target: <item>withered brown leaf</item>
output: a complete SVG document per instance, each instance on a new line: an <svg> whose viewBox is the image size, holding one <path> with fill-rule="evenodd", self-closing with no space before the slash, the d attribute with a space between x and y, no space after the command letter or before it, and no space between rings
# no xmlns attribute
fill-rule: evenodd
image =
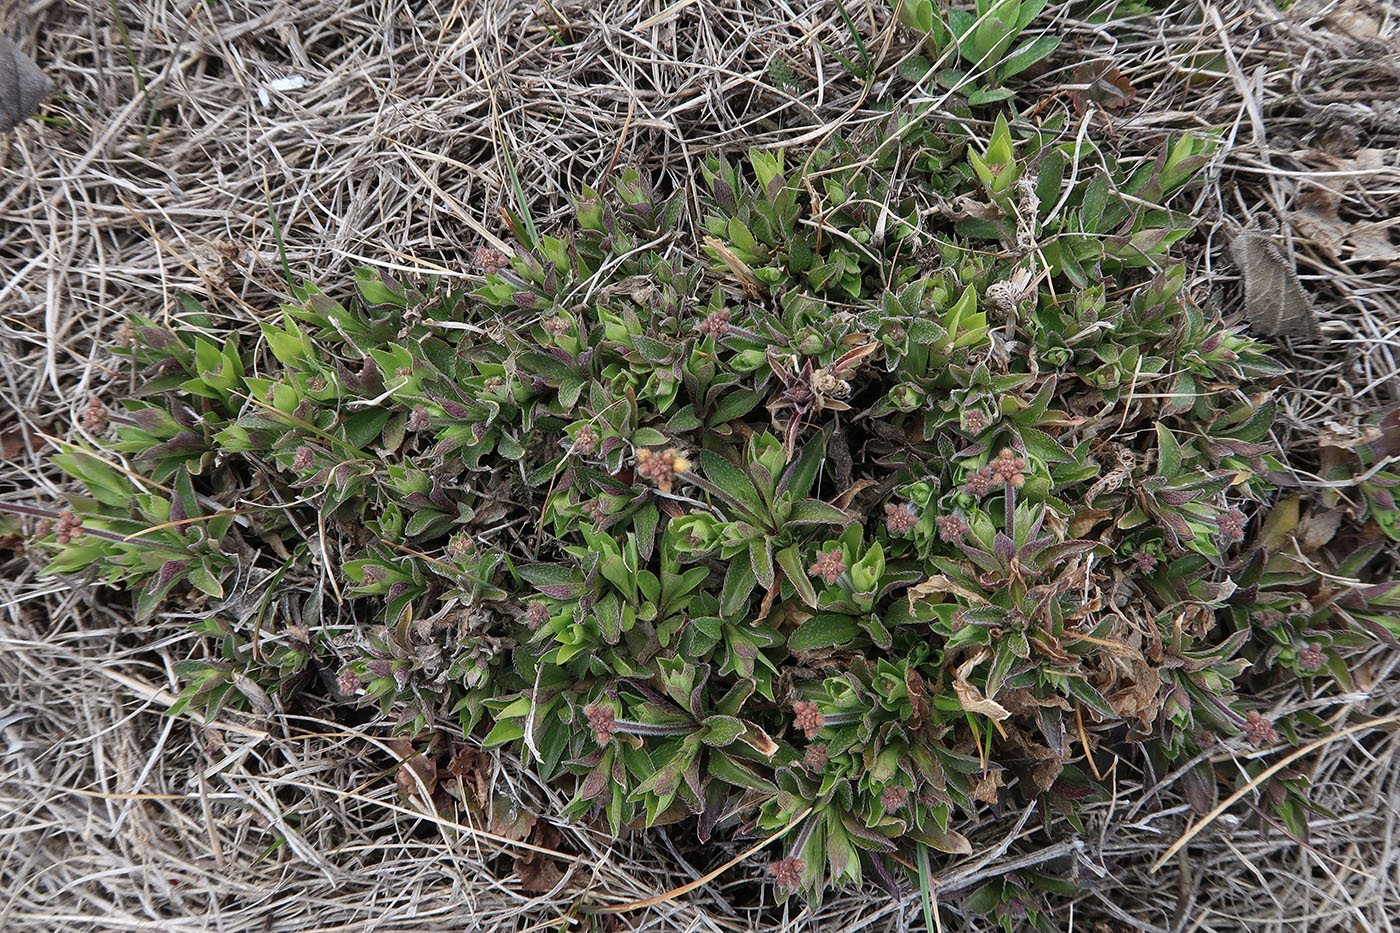
<svg viewBox="0 0 1400 933"><path fill-rule="evenodd" d="M1230 256L1241 272L1245 291L1245 313L1252 329L1265 336L1287 336L1314 339L1318 335L1316 318L1311 300L1299 281L1296 271L1268 235L1254 223L1240 231L1228 245Z"/></svg>
<svg viewBox="0 0 1400 933"><path fill-rule="evenodd" d="M17 126L34 112L52 88L52 84L35 63L6 36L0 34L0 132L5 132Z"/></svg>

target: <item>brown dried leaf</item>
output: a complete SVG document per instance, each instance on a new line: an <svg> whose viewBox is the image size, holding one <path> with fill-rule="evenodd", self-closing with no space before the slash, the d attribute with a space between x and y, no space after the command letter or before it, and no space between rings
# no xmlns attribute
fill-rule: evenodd
<svg viewBox="0 0 1400 933"><path fill-rule="evenodd" d="M768 286L755 276L750 267L745 263L722 241L712 236L705 236L704 245L711 250L724 262L740 285L746 298L750 300L758 300L768 294Z"/></svg>
<svg viewBox="0 0 1400 933"><path fill-rule="evenodd" d="M22 429L16 424L0 430L0 459L12 460L17 459L29 452Z"/></svg>
<svg viewBox="0 0 1400 933"><path fill-rule="evenodd" d="M1318 446L1348 449L1365 446L1381 439L1383 435L1383 427L1373 425L1345 425L1335 420L1329 419L1323 422L1322 429L1317 436Z"/></svg>
<svg viewBox="0 0 1400 933"><path fill-rule="evenodd" d="M5 132L17 126L34 112L52 88L52 84L31 58L23 52L6 36L0 33L0 132Z"/></svg>
<svg viewBox="0 0 1400 933"><path fill-rule="evenodd" d="M462 787L471 799L462 801L477 812L484 812L490 797L490 776L492 765L490 756L477 749L466 747L457 753L448 764L445 770L455 778L460 778Z"/></svg>
<svg viewBox="0 0 1400 933"><path fill-rule="evenodd" d="M494 794L491 799L488 827L490 832L515 841L522 841L526 839L535 825L537 818L535 814L517 804L503 794Z"/></svg>
<svg viewBox="0 0 1400 933"><path fill-rule="evenodd" d="M1105 692L1110 706L1125 720L1136 719L1146 728L1150 728L1156 719L1161 705L1161 678L1157 669L1141 660L1132 660L1116 666L1120 672L1113 689Z"/></svg>
<svg viewBox="0 0 1400 933"><path fill-rule="evenodd" d="M430 796L437 788L437 767L435 762L426 755L418 754L401 764L396 773L396 783L400 793L407 797L421 796L418 782L420 780Z"/></svg>
<svg viewBox="0 0 1400 933"><path fill-rule="evenodd" d="M1334 538L1345 515L1340 509L1310 512L1299 524L1296 533L1297 540L1300 548L1305 555L1312 555Z"/></svg>
<svg viewBox="0 0 1400 933"><path fill-rule="evenodd" d="M526 850L515 861L515 869L523 891L534 893L551 891L563 877L563 873L556 860L545 853L533 850ZM560 833L550 824L545 822L536 823L531 841L534 845L547 849L557 849L561 841Z"/></svg>
<svg viewBox="0 0 1400 933"><path fill-rule="evenodd" d="M1101 61L1082 64L1074 69L1072 77L1074 84L1084 86L1070 91L1070 97L1077 113L1084 114L1089 108L1090 101L1107 110L1121 109L1136 97L1136 90L1114 63Z"/></svg>
<svg viewBox="0 0 1400 933"><path fill-rule="evenodd" d="M1031 776L1033 781L1041 792L1048 792L1064 771L1064 763L1056 758L1051 758L1042 761L1032 768Z"/></svg>
<svg viewBox="0 0 1400 933"><path fill-rule="evenodd" d="M984 595L969 589L941 574L931 576L924 581L911 587L908 591L908 599L912 610L916 601L932 596L952 594L960 596L971 601L976 605L982 605L987 603Z"/></svg>
<svg viewBox="0 0 1400 933"><path fill-rule="evenodd" d="M1312 242L1330 258L1340 262L1359 262L1400 263L1400 250L1390 238L1389 223L1361 223L1344 219L1338 214L1345 189L1361 184L1366 175L1395 170L1386 161L1386 152L1377 148L1362 148L1349 158L1341 158L1325 153L1315 153L1331 171L1353 173L1339 188L1311 188L1300 195L1287 219L1295 234Z"/></svg>
<svg viewBox="0 0 1400 933"><path fill-rule="evenodd" d="M1228 244L1229 253L1243 276L1245 295L1245 313L1252 329L1266 336L1290 336L1310 338L1317 337L1317 324L1311 300L1303 289L1293 265L1287 260L1269 236L1252 224L1244 229Z"/></svg>
<svg viewBox="0 0 1400 933"><path fill-rule="evenodd" d="M999 802L997 792L1004 784L1004 775L1000 769L993 769L986 772L977 779L972 789L971 794L972 799L995 805Z"/></svg>
<svg viewBox="0 0 1400 933"><path fill-rule="evenodd" d="M911 715L908 725L911 730L918 731L928 718L929 706L925 697L926 689L924 679L911 664L906 668L905 681L906 691L911 707Z"/></svg>
<svg viewBox="0 0 1400 933"><path fill-rule="evenodd" d="M966 711L987 716L997 722L1004 720L1010 716L1010 712L996 702L985 698L977 687L959 677L954 682L954 690L961 707Z"/></svg>

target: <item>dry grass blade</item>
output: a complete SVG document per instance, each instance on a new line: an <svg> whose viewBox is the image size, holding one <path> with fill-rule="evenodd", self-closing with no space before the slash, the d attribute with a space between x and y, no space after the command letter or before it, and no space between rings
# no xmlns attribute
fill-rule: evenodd
<svg viewBox="0 0 1400 933"><path fill-rule="evenodd" d="M1243 797L1258 790L1264 783L1294 762L1340 739L1359 733L1371 732L1400 722L1400 717L1388 716L1355 724L1336 733L1316 740L1290 753L1252 778L1200 820L1195 823L1152 864L1150 871L1155 873L1179 851Z"/></svg>

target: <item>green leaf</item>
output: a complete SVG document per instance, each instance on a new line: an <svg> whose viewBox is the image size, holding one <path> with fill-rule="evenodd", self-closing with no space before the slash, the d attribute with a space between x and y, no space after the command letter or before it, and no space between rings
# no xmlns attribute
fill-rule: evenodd
<svg viewBox="0 0 1400 933"><path fill-rule="evenodd" d="M817 595L810 578L804 569L800 552L797 545L792 545L779 551L776 555L777 562L796 589L799 596L809 608L817 608Z"/></svg>
<svg viewBox="0 0 1400 933"><path fill-rule="evenodd" d="M1110 721L1116 721L1120 718L1117 713L1102 695L1093 687L1081 678L1076 676L1068 676L1063 679L1064 687L1071 696L1083 702L1101 716Z"/></svg>
<svg viewBox="0 0 1400 933"><path fill-rule="evenodd" d="M862 632L855 618L845 615L829 613L815 616L802 623L788 639L788 648L793 651L817 650L850 644Z"/></svg>
<svg viewBox="0 0 1400 933"><path fill-rule="evenodd" d="M763 396L756 391L745 389L738 389L730 392L723 397L707 420L709 424L716 425L735 420L744 416L762 401Z"/></svg>
<svg viewBox="0 0 1400 933"><path fill-rule="evenodd" d="M730 562L723 585L721 596L721 611L723 615L730 618L741 617L747 610L747 600L757 584L751 561L737 559Z"/></svg>
<svg viewBox="0 0 1400 933"><path fill-rule="evenodd" d="M726 753L718 752L709 756L707 769L713 777L731 785L775 795L779 790L773 783L760 775L739 759Z"/></svg>
<svg viewBox="0 0 1400 933"><path fill-rule="evenodd" d="M747 728L743 722L735 716L723 715L711 715L704 720L704 730L701 734L701 740L707 745L714 747L722 747L730 745L742 735Z"/></svg>
<svg viewBox="0 0 1400 933"><path fill-rule="evenodd" d="M618 596L610 593L595 605L594 614L600 632L607 643L613 646L619 642L622 632L622 609Z"/></svg>
<svg viewBox="0 0 1400 933"><path fill-rule="evenodd" d="M676 351L675 346L637 333L630 338L633 346L647 362L654 364L661 364L669 361Z"/></svg>
<svg viewBox="0 0 1400 933"><path fill-rule="evenodd" d="M391 413L389 409L372 408L361 411L345 420L344 426L349 443L358 449L364 449L372 442L378 438Z"/></svg>
<svg viewBox="0 0 1400 933"><path fill-rule="evenodd" d="M768 536L749 541L749 556L753 572L758 583L766 590L771 589L773 585L775 576L773 560L772 541Z"/></svg>
<svg viewBox="0 0 1400 933"><path fill-rule="evenodd" d="M681 408L674 413L666 425L667 430L674 434L685 433L700 428L705 423L696 415L693 406L688 405Z"/></svg>
<svg viewBox="0 0 1400 933"><path fill-rule="evenodd" d="M701 466L704 475L730 503L748 509L755 515L762 515L766 510L757 489L744 472L724 458L710 450L701 450L700 455Z"/></svg>
<svg viewBox="0 0 1400 933"><path fill-rule="evenodd" d="M961 834L951 830L941 830L931 822L927 822L923 827L907 829L905 835L908 837L938 851L951 854L968 855L972 853L972 848L969 840Z"/></svg>
<svg viewBox="0 0 1400 933"><path fill-rule="evenodd" d="M1158 463L1155 475L1171 479L1179 475L1181 471L1181 452L1180 447L1171 433L1161 422L1157 422L1156 429L1158 440Z"/></svg>
<svg viewBox="0 0 1400 933"><path fill-rule="evenodd" d="M574 598L588 589L573 569L555 564L534 564L520 567L517 571L521 577L534 585L543 593L554 598L564 600Z"/></svg>
<svg viewBox="0 0 1400 933"><path fill-rule="evenodd" d="M656 531L659 521L659 511L654 504L648 504L637 511L633 518L633 524L636 531L638 552L643 561L650 561L654 548Z"/></svg>
<svg viewBox="0 0 1400 933"><path fill-rule="evenodd" d="M222 584L212 568L210 558L206 557L191 565L188 571L188 577L191 583L205 593L216 598L221 598L224 594Z"/></svg>
<svg viewBox="0 0 1400 933"><path fill-rule="evenodd" d="M849 514L833 505L814 499L805 499L795 503L786 520L788 524L806 525L811 524L827 524L844 526L852 521Z"/></svg>
<svg viewBox="0 0 1400 933"><path fill-rule="evenodd" d="M492 747L515 741L523 738L525 733L523 718L512 718L510 719L498 719L488 734L482 741L483 747Z"/></svg>
<svg viewBox="0 0 1400 933"><path fill-rule="evenodd" d="M978 106L1009 99L1014 97L1015 93L1012 89L1003 87L996 88L984 87L975 89L968 94L968 104L972 106Z"/></svg>
<svg viewBox="0 0 1400 933"><path fill-rule="evenodd" d="M1017 432L1028 452L1048 464L1059 463L1069 463L1074 461L1074 456L1047 433L1035 428L1025 426L1017 428Z"/></svg>
<svg viewBox="0 0 1400 933"><path fill-rule="evenodd" d="M1052 54L1060 43L1060 36L1042 35L1024 44L1009 56L1002 67L1001 74L1003 79L1016 75Z"/></svg>
<svg viewBox="0 0 1400 933"><path fill-rule="evenodd" d="M659 446L667 443L668 439L664 434L654 428L646 427L640 427L633 433L632 440L634 445L638 447L650 447Z"/></svg>

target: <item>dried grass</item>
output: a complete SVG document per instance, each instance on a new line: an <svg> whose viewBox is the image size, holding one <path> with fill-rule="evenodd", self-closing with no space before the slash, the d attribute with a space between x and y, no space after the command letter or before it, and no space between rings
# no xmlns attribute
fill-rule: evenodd
<svg viewBox="0 0 1400 933"><path fill-rule="evenodd" d="M850 48L836 5L778 0L520 4L508 2L185 0L107 5L38 0L0 10L0 26L32 50L62 91L0 153L0 495L9 501L52 502L64 486L45 461L46 436L65 436L88 397L121 387L107 346L126 311L181 318L180 293L243 325L275 310L284 286L273 215L293 274L334 290L360 265L460 275L477 243L502 235L499 208L512 203L507 156L538 225L561 218L569 193L634 163L664 186L689 188L705 151L808 141L871 118L864 91L820 47ZM0 718L6 744L0 779L0 925L4 930L523 930L556 925L583 894L600 904L646 898L692 880L738 852L737 844L696 848L663 832L613 841L579 827L559 826L563 878L554 891L524 894L512 874L513 846L422 816L396 794L383 734L300 718L206 722L160 714L176 684L172 664L198 650L177 610L149 626L133 625L120 599L36 578L39 556L0 542ZM1221 128L1227 137L1196 207L1207 226L1194 262L1196 294L1237 302L1222 247L1227 222L1264 211L1282 219L1330 342L1297 350L1282 438L1304 462L1329 420L1345 432L1400 396L1400 261L1363 260L1303 216L1321 185L1336 187L1339 217L1389 230L1400 215L1394 4L1302 0L1286 14L1259 0L1230 0L1208 8L1181 1L1155 13L1123 7L1094 25L1085 7L1055 6L1044 20L1067 37L1056 70L1039 78L1047 109L1065 109L1073 65L1109 61L1138 89L1129 105L1094 116L1094 137L1127 153L1147 153L1172 128ZM1336 742L1307 764L1318 802L1338 815L1312 821L1310 848L1245 824L1247 809L1219 821L1155 876L1146 868L1191 822L1170 776L1144 794L1142 776L1122 761L1115 798L1091 812L1086 837L1047 849L1034 820L985 826L978 859L938 868L945 887L1052 858L1104 877L1062 911L1061 922L1106 930L1389 930L1400 912L1396 734L1381 731ZM616 928L676 931L786 929L895 931L921 926L917 901L849 893L816 909L775 905L739 871L675 901L624 916ZM1320 708L1336 725L1396 712L1396 656L1381 649L1359 659L1360 693ZM845 4L886 70L911 48L880 2ZM504 759L492 776L517 799L548 811L559 801ZM775 88L768 63L785 60L797 81ZM1276 710L1311 702L1300 690L1280 689ZM1362 149L1383 150L1381 164L1347 165ZM269 90L270 82L299 74L301 89Z"/></svg>

